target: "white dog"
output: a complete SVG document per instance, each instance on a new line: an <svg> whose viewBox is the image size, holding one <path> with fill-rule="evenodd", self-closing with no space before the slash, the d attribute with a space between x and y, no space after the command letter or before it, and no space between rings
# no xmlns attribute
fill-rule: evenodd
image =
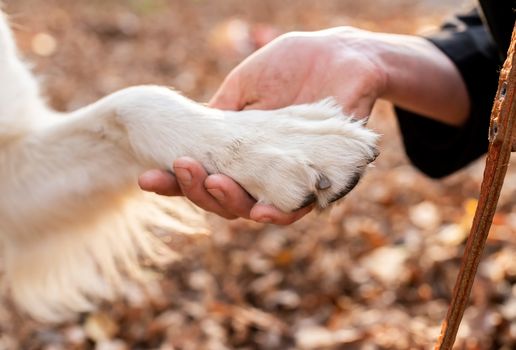
<svg viewBox="0 0 516 350"><path fill-rule="evenodd" d="M90 310L97 299L114 297L122 275L138 276L140 259L158 263L169 254L165 244L144 230L141 221L140 193L136 185L137 176L149 168L168 168L176 157L190 156L202 162L209 173L224 173L236 180L259 202L272 204L284 211L291 211L313 202L320 208L341 197L355 185L367 164L375 158L377 135L358 122L342 115L339 107L330 99L315 104L294 106L272 111L250 111L236 112L215 110L196 103L164 87L140 86L121 90L75 112L64 115L51 110L40 97L36 81L19 58L6 18L0 12L0 238L3 250L4 282L17 305L37 319L56 322L77 312Z"/></svg>

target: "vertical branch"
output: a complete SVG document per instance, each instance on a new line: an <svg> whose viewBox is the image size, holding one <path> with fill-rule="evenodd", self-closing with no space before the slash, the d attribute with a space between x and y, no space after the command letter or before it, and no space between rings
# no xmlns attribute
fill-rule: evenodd
<svg viewBox="0 0 516 350"><path fill-rule="evenodd" d="M498 89L491 115L489 138L490 143L481 188L479 202L475 214L470 234L468 238L456 283L454 288L452 300L445 319L442 324L441 335L435 346L435 350L451 350L453 346L460 323L467 305L474 280L496 208L503 183L506 173L511 151L516 151L516 102L515 98L516 86L516 25L515 25L507 59L500 74Z"/></svg>

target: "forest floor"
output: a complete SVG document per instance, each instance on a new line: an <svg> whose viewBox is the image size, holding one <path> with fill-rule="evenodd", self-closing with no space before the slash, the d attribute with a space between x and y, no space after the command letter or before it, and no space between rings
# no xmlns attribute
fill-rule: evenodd
<svg viewBox="0 0 516 350"><path fill-rule="evenodd" d="M178 350L267 349L430 349L439 334L476 204L483 170L483 158L456 174L441 180L430 180L411 166L405 158L392 108L384 101L377 104L369 126L382 134L381 155L354 191L330 210L312 214L292 226L285 227L211 218L211 235L179 236L172 234L174 246L185 257L163 272L163 278L142 287L128 283L128 299L103 306L98 312L81 316L79 321L57 326L41 325L17 314L8 303L0 304L0 350L23 349L88 349L111 350L140 349ZM6 0L4 9L11 17L20 48L42 80L43 90L54 107L62 111L77 108L117 89L134 84L152 83L173 86L195 100L207 102L227 73L247 55L283 31L310 30L341 25L353 25L372 30L412 34L432 29L451 13L465 7L462 1L246 0L113 0L69 1ZM457 341L457 349L516 349L516 161L513 157L485 253Z"/></svg>

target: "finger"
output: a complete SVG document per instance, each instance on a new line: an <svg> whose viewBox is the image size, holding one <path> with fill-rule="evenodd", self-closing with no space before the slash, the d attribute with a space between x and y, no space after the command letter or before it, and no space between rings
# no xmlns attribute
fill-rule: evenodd
<svg viewBox="0 0 516 350"><path fill-rule="evenodd" d="M186 157L182 157L173 162L173 168L178 182L183 194L198 206L206 210L228 219L233 219L237 217L231 214L224 209L212 195L210 195L204 187L204 181L208 175L201 164L190 158Z"/></svg>
<svg viewBox="0 0 516 350"><path fill-rule="evenodd" d="M282 101L273 98L269 98L266 100L258 99L246 104L243 106L243 110L267 110L278 109L286 106L280 102Z"/></svg>
<svg viewBox="0 0 516 350"><path fill-rule="evenodd" d="M308 206L291 213L285 213L270 205L256 204L252 209L250 215L250 219L260 222L267 223L271 223L279 225L288 225L300 219L307 214L313 209L313 205Z"/></svg>
<svg viewBox="0 0 516 350"><path fill-rule="evenodd" d="M254 102L246 104L243 108L244 112L246 110L266 110L271 108L265 108L265 107L261 101L254 101Z"/></svg>
<svg viewBox="0 0 516 350"><path fill-rule="evenodd" d="M138 180L138 183L141 189L145 191L154 192L161 195L170 196L179 196L183 194L174 176L168 172L163 170L154 169L146 172L141 175Z"/></svg>
<svg viewBox="0 0 516 350"><path fill-rule="evenodd" d="M239 217L248 218L252 207L257 203L242 187L230 178L221 174L208 176L204 184L207 190L212 196L216 198L219 204L228 212Z"/></svg>
<svg viewBox="0 0 516 350"><path fill-rule="evenodd" d="M353 110L352 115L353 117L360 120L365 119L366 124L371 113L372 107L372 106L365 104L360 104Z"/></svg>
<svg viewBox="0 0 516 350"><path fill-rule="evenodd" d="M233 78L231 73L224 81L207 105L210 107L225 110L241 110L243 106L241 102L240 94L241 92L239 84L237 78Z"/></svg>

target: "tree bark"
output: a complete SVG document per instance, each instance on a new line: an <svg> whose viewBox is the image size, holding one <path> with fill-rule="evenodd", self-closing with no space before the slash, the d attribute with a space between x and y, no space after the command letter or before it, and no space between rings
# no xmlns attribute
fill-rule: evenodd
<svg viewBox="0 0 516 350"><path fill-rule="evenodd" d="M478 205L475 214L461 264L461 268L456 281L451 302L445 319L442 324L441 334L434 349L445 350L451 350L453 346L459 326L468 303L474 279L491 225L505 177L511 153L516 151L516 102L515 98L516 82L516 25L515 25L507 58L501 71L499 81L498 88L491 115L489 135L489 146Z"/></svg>

